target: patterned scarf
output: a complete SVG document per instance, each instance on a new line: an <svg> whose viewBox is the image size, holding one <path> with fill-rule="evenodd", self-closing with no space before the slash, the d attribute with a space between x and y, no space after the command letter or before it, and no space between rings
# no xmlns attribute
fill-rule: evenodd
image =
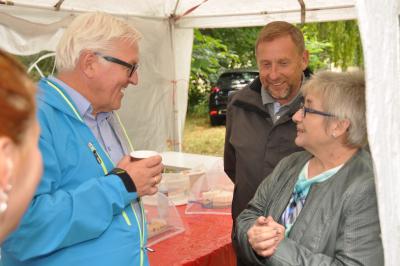
<svg viewBox="0 0 400 266"><path fill-rule="evenodd" d="M309 192L310 188L313 184L322 182L328 179L339 171L343 164L336 167L328 170L308 180L308 172L309 160L303 168L299 175L287 207L281 216L280 223L286 227L285 236L288 235L297 218L304 206L307 196Z"/></svg>

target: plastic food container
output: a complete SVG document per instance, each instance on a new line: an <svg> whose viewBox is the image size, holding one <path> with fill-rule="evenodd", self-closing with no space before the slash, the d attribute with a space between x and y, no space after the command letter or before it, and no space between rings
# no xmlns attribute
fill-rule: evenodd
<svg viewBox="0 0 400 266"><path fill-rule="evenodd" d="M190 181L188 176L181 173L163 173L163 178L159 185L159 191L165 195L176 205L182 205L187 204L188 200L189 191L190 185Z"/></svg>
<svg viewBox="0 0 400 266"><path fill-rule="evenodd" d="M201 176L205 175L205 171L203 170L199 170L191 169L189 170L185 170L181 172L183 175L188 176L189 180L190 187L191 189L196 182Z"/></svg>

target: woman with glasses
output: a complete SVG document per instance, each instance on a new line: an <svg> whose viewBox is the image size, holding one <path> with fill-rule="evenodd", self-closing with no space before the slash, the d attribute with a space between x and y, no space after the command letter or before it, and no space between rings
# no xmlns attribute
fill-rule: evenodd
<svg viewBox="0 0 400 266"><path fill-rule="evenodd" d="M259 187L253 199L238 218L234 237L244 258L252 265L384 265L372 161L370 154L363 149L367 141L365 110L365 84L362 72L337 73L331 72L319 72L302 89L305 104L292 116L297 126L297 135L295 141L297 145L303 147L306 151L296 153L283 159Z"/></svg>
<svg viewBox="0 0 400 266"><path fill-rule="evenodd" d="M0 245L10 232L16 228L23 214L27 208L31 200L39 181L42 169L42 161L38 146L39 132L39 128L37 120L35 116L35 87L26 74L25 69L16 60L6 53L0 50L0 143Z"/></svg>

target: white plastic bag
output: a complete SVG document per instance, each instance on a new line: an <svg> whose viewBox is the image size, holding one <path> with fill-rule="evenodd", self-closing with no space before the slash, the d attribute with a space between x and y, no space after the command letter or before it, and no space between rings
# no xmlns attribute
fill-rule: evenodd
<svg viewBox="0 0 400 266"><path fill-rule="evenodd" d="M183 232L185 229L183 223L175 206L163 193L157 193L152 196L146 196L142 198L145 210L145 214L147 219L148 243L147 245L150 246Z"/></svg>
<svg viewBox="0 0 400 266"><path fill-rule="evenodd" d="M234 184L225 173L223 169L223 163L222 159L216 162L209 170L206 170L205 175L199 177L198 179L191 188L189 195L189 200L185 212L187 214L208 214L231 215L231 208Z"/></svg>
<svg viewBox="0 0 400 266"><path fill-rule="evenodd" d="M167 196L170 201L176 206L184 205L187 204L188 200L189 191L190 183L189 177L180 173L162 173L163 176L158 188L159 188L159 192Z"/></svg>

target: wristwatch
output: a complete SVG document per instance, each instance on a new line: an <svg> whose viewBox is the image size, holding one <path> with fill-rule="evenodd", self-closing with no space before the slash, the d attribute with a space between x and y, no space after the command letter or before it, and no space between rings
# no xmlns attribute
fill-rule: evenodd
<svg viewBox="0 0 400 266"><path fill-rule="evenodd" d="M124 169L119 168L115 168L111 170L107 175L117 175L122 181L124 185L128 192L136 192L137 190L135 185L131 177Z"/></svg>

